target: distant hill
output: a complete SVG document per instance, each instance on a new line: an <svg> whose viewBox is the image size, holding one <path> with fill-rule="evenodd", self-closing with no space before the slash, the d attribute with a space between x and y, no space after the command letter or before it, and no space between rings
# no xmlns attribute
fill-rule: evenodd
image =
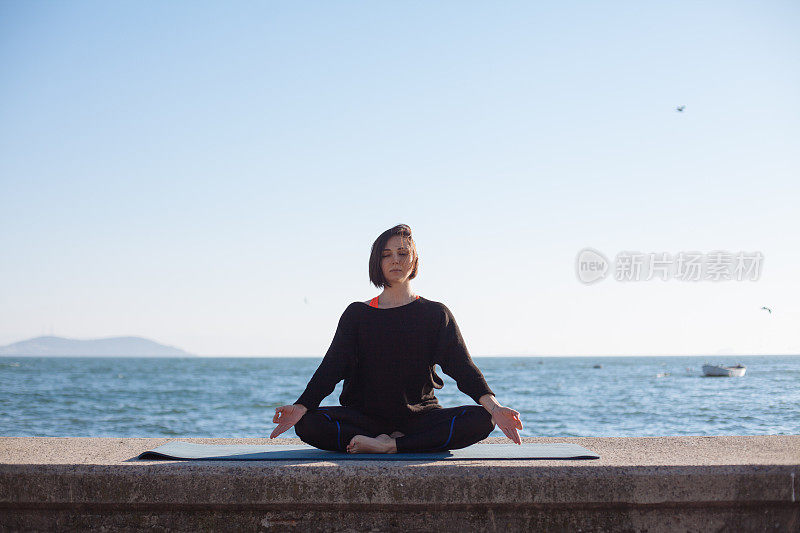
<svg viewBox="0 0 800 533"><path fill-rule="evenodd" d="M53 336L41 336L0 347L0 356L145 356L194 356L176 347L163 345L148 339L137 337L114 337L95 339L71 339Z"/></svg>

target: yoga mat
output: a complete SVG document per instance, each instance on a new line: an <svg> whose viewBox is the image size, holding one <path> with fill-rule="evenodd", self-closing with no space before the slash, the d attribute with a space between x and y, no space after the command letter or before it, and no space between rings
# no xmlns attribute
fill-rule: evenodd
<svg viewBox="0 0 800 533"><path fill-rule="evenodd" d="M172 441L139 454L138 459L224 460L398 460L402 461L415 460L473 460L480 459L489 460L550 459L600 459L598 455L579 445L566 443L483 444L474 444L465 448L438 452L419 453L371 454L353 454L321 450L308 445L232 445L200 444L181 441Z"/></svg>

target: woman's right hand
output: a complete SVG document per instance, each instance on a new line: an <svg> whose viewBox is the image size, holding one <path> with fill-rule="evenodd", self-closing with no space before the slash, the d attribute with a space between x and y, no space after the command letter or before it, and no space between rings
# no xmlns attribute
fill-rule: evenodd
<svg viewBox="0 0 800 533"><path fill-rule="evenodd" d="M275 408L275 414L273 418L273 422L279 424L273 431L270 436L271 439L286 431L296 424L304 415L307 411L306 407L300 404L292 404Z"/></svg>

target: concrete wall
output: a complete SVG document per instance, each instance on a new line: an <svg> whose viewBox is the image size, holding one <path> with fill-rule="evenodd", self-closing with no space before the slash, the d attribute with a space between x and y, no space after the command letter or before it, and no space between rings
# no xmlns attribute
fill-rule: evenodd
<svg viewBox="0 0 800 533"><path fill-rule="evenodd" d="M541 461L183 461L135 459L139 453L172 440L224 444L299 444L298 439L113 438L0 438L0 531L50 531L70 529L177 531L243 530L254 531L677 531L800 531L800 436L760 436L756 437L562 438L525 438L524 442L574 442L601 454L601 460ZM492 437L483 442L510 442L504 437Z"/></svg>

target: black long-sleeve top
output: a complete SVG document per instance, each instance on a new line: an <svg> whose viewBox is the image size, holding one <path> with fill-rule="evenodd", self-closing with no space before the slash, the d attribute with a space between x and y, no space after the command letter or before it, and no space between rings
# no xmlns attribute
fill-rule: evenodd
<svg viewBox="0 0 800 533"><path fill-rule="evenodd" d="M433 368L437 363L445 373L454 378L459 389L478 403L483 394L494 394L470 356L457 324L451 312L444 304L419 297L409 304L387 309L372 307L363 302L352 302L341 315L332 343L304 391L295 403L301 404L310 410L318 407L321 401L333 391L338 382L344 379L343 389L339 398L341 405L356 408L365 413L391 420L402 420L413 414L441 407L434 393L434 389L440 389L445 385Z"/></svg>

